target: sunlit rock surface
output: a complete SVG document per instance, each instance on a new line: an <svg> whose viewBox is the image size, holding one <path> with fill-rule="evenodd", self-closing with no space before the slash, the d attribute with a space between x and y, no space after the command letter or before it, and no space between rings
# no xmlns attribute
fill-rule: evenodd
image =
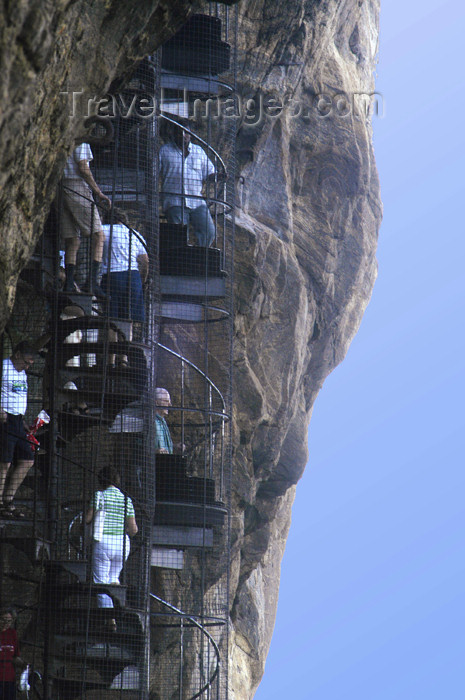
<svg viewBox="0 0 465 700"><path fill-rule="evenodd" d="M242 97L242 120L237 145L240 175L236 240L235 287L235 404L234 487L235 503L234 534L238 581L232 608L233 634L231 681L235 700L251 698L261 676L272 632L278 592L280 563L290 522L294 488L307 462L307 430L314 400L327 374L343 359L367 305L376 275L375 251L381 212L379 188L371 141L371 94L374 90L373 72L376 64L379 4L376 0L340 2L291 1L287 3L259 0L240 4L239 92Z"/></svg>
<svg viewBox="0 0 465 700"><path fill-rule="evenodd" d="M376 274L375 248L381 212L378 182L371 143L370 97L377 52L379 0L242 0L239 6L238 145L236 254L235 259L234 440L231 592L230 700L251 700L262 674L273 627L278 594L280 563L289 527L295 487L307 460L307 430L313 403L326 376L344 357L369 300ZM29 0L6 3L0 14L1 55L0 178L0 325L4 323L13 304L17 275L32 252L78 126L69 115L63 90L75 89L101 93L130 73L135 61L164 41L200 3L111 0L105 3Z"/></svg>
<svg viewBox="0 0 465 700"><path fill-rule="evenodd" d="M0 14L0 163L0 225L2 233L0 240L0 330L14 303L15 286L20 271L30 256L48 210L74 138L82 127L82 110L75 110L78 119L72 118L72 91L94 95L105 94L116 79L124 79L143 56L152 51L172 35L200 3L183 0L153 0L93 2L86 0L55 0L49 3L42 0L13 0L3 4Z"/></svg>

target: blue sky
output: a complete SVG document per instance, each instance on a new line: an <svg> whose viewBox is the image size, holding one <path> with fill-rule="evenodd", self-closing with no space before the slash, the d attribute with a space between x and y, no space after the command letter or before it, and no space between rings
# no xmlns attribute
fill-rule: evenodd
<svg viewBox="0 0 465 700"><path fill-rule="evenodd" d="M298 487L292 526L283 562L277 622L263 681L254 700L462 700L465 696L465 473L463 466L465 379L464 361L465 231L463 220L465 140L465 88L463 46L465 5L457 0L383 0L381 12L380 54L375 87L385 96L385 118L374 118L375 148L385 211L378 251L379 273L370 305L346 358L327 380L316 402L309 434L310 462Z"/></svg>

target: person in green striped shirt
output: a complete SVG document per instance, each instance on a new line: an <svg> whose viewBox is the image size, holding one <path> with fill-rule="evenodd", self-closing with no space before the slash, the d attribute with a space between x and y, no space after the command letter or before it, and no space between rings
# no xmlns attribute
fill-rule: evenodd
<svg viewBox="0 0 465 700"><path fill-rule="evenodd" d="M134 536L138 531L133 504L130 498L124 495L120 488L120 475L113 467L107 466L100 470L97 477L100 489L94 493L85 518L87 524L93 524L97 512L101 510L105 512L103 532L99 541L93 539L92 556L92 572L94 582L102 584L119 584L119 576L130 551L130 545L129 536ZM98 607L113 608L113 602L107 594L98 594L97 599ZM108 621L110 629L116 630L116 621L112 619Z"/></svg>

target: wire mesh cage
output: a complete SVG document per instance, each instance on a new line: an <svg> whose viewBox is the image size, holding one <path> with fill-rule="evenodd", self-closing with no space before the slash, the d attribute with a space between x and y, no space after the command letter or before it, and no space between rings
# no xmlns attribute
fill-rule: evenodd
<svg viewBox="0 0 465 700"><path fill-rule="evenodd" d="M125 87L99 101L65 167L59 190L39 243L20 280L15 307L2 340L2 430L1 603L18 609L17 625L33 691L41 698L114 697L166 699L227 698L230 482L231 478L231 431L232 260L234 225L234 120L221 113L221 102L233 95L235 18L230 8L208 2L206 14L197 14L154 56L143 59Z"/></svg>

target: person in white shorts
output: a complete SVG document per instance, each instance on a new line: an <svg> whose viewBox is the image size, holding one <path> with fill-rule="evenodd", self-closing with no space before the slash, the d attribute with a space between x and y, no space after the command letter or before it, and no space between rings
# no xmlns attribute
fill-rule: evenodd
<svg viewBox="0 0 465 700"><path fill-rule="evenodd" d="M98 474L98 482L101 490L95 492L85 518L87 524L92 524L98 510L105 510L103 532L100 540L92 542L92 572L94 582L102 584L119 584L119 576L130 551L129 536L134 536L138 531L133 504L130 498L124 495L120 488L120 475L111 465L100 470ZM113 608L112 598L105 594L98 594L97 599L98 608ZM110 630L116 630L116 620L112 618L106 621Z"/></svg>

